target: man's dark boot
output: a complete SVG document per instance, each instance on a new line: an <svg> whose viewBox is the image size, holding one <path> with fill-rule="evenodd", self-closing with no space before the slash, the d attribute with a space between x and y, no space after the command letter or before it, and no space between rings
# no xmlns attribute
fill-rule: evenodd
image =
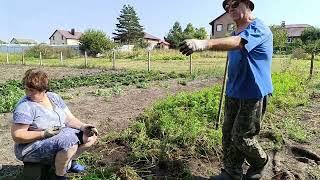
<svg viewBox="0 0 320 180"><path fill-rule="evenodd" d="M257 180L261 179L263 175L269 164L270 160L269 156L267 156L267 159L263 166L257 167L250 167L247 172L246 175L246 180Z"/></svg>
<svg viewBox="0 0 320 180"><path fill-rule="evenodd" d="M211 180L238 180L236 179L234 178L223 169L222 169L220 174L215 176L210 177ZM241 176L240 178L239 180L241 180Z"/></svg>

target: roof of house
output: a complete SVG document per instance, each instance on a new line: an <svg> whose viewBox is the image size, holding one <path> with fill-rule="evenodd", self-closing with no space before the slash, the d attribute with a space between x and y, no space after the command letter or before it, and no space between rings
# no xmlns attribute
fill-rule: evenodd
<svg viewBox="0 0 320 180"><path fill-rule="evenodd" d="M14 40L19 44L37 44L37 41L30 39L15 38L14 38L9 42L13 42Z"/></svg>
<svg viewBox="0 0 320 180"><path fill-rule="evenodd" d="M285 25L285 29L286 28L288 33L288 37L300 37L302 33L306 28L311 27L313 26L306 24L291 24L289 25Z"/></svg>
<svg viewBox="0 0 320 180"><path fill-rule="evenodd" d="M145 32L144 35L144 39L147 39L160 41L161 39L154 36Z"/></svg>
<svg viewBox="0 0 320 180"><path fill-rule="evenodd" d="M73 33L72 35L70 31L62 30L57 30L48 38L51 39L51 38L57 31L61 34L67 39L74 39L79 40L83 33L81 32L75 32L73 36Z"/></svg>
<svg viewBox="0 0 320 180"><path fill-rule="evenodd" d="M169 43L164 40L160 40L159 44L160 43L161 44L170 45L170 43Z"/></svg>
<svg viewBox="0 0 320 180"><path fill-rule="evenodd" d="M211 25L213 25L216 20L217 20L226 14L228 14L226 12L222 14L209 23Z"/></svg>

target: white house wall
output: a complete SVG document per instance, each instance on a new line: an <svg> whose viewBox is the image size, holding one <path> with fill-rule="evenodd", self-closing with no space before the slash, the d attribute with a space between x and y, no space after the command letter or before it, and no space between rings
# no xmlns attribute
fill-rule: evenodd
<svg viewBox="0 0 320 180"><path fill-rule="evenodd" d="M73 39L67 39L67 45L79 45L79 40Z"/></svg>
<svg viewBox="0 0 320 180"><path fill-rule="evenodd" d="M59 31L56 31L52 37L50 39L50 44L53 45L67 45L67 40L64 36L63 38L62 35Z"/></svg>

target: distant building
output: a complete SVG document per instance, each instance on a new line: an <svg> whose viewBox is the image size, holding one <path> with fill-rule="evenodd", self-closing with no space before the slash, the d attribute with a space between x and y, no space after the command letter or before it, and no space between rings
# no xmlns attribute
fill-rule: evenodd
<svg viewBox="0 0 320 180"><path fill-rule="evenodd" d="M1 40L0 39L0 44L6 44L6 42L5 42Z"/></svg>
<svg viewBox="0 0 320 180"><path fill-rule="evenodd" d="M37 44L37 41L31 39L27 39L13 38L10 42L10 44L17 44L32 45Z"/></svg>
<svg viewBox="0 0 320 180"><path fill-rule="evenodd" d="M50 45L79 45L79 40L83 33L79 32L76 32L75 29L71 29L71 31L61 30L55 30L53 34L51 35L49 39L50 39Z"/></svg>
<svg viewBox="0 0 320 180"><path fill-rule="evenodd" d="M147 48L152 49L156 47L156 46L160 48L167 49L169 49L169 45L171 45L169 43L154 36L145 32L144 34L144 38L147 43L149 43L149 47Z"/></svg>
<svg viewBox="0 0 320 180"><path fill-rule="evenodd" d="M209 23L210 24L212 28L211 33L211 39L221 38L225 37L230 36L230 35L236 28L235 22L233 20L229 15L229 14L225 12L226 13L224 13Z"/></svg>
<svg viewBox="0 0 320 180"><path fill-rule="evenodd" d="M162 49L169 49L170 45L171 44L165 41L166 40L161 40L158 44L159 48Z"/></svg>
<svg viewBox="0 0 320 180"><path fill-rule="evenodd" d="M301 38L302 32L307 28L312 27L311 25L305 24L292 24L286 25L284 20L283 22L282 20L281 26L285 28L287 31L287 41L288 43L292 43L294 39L298 39Z"/></svg>

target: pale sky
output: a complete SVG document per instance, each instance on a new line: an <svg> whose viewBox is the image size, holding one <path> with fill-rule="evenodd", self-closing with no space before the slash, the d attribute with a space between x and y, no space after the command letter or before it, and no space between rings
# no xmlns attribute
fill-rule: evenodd
<svg viewBox="0 0 320 180"><path fill-rule="evenodd" d="M92 0L88 1L82 0L57 0L53 1L39 0L2 0L0 7L0 20L2 23L0 30L0 40L9 41L13 38L27 38L36 40L40 42L48 42L48 39L56 29L69 30L74 27L77 31L83 31L89 28L99 29L103 31L111 38L114 31L120 11L124 5L128 4L134 7L140 19L140 24L144 27L146 32L163 39L176 21L180 22L184 30L186 24L191 23L196 27L205 27L210 35L210 27L209 23L224 12L221 6L223 0L129 0ZM315 26L320 27L320 15L319 11L320 4L320 0L254 0L256 6L254 13L257 17L263 20L267 25L278 24L285 20L287 24L309 24Z"/></svg>

